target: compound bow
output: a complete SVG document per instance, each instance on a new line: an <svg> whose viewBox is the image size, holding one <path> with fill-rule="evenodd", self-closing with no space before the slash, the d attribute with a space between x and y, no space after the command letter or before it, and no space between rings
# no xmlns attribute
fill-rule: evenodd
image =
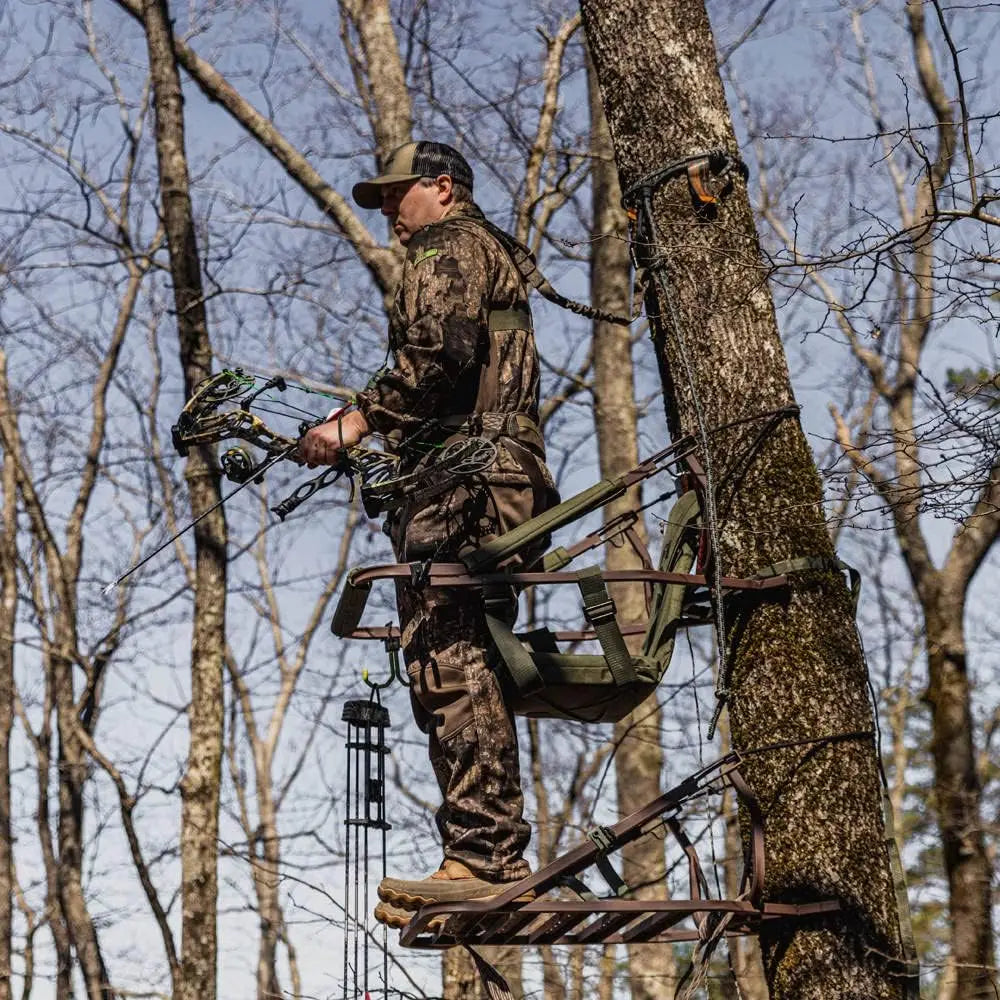
<svg viewBox="0 0 1000 1000"><path fill-rule="evenodd" d="M250 483L261 483L266 472L281 461L295 458L300 438L313 427L337 418L348 406L337 407L326 417L300 421L297 439L273 431L251 408L268 391L284 392L289 384L281 375L269 378L259 386L257 378L236 367L208 376L199 383L171 429L173 445L181 456L186 456L191 447L238 439L264 451L264 457L256 461L244 447L229 447L220 457L221 472L238 486L114 581L107 589L111 590L180 536ZM354 446L339 453L338 461L296 488L289 496L270 508L282 520L313 495L346 475L351 485L350 500L355 498L355 478L360 479L363 506L370 517L398 508L404 501L423 501L449 488L459 480L485 471L496 459L496 446L484 438L465 438L443 448L434 460L407 474L397 475L398 458L390 453ZM281 406L303 413L308 412L279 399ZM294 386L308 393L317 393L302 386Z"/></svg>

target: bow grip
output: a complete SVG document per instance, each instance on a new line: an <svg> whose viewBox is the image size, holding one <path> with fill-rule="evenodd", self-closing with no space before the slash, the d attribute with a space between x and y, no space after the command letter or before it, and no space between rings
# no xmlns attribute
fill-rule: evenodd
<svg viewBox="0 0 1000 1000"><path fill-rule="evenodd" d="M191 429L192 422L188 414L182 413L175 424L171 428L171 434L173 446L178 454L183 457L187 457L188 453L188 443L186 439L186 435Z"/></svg>

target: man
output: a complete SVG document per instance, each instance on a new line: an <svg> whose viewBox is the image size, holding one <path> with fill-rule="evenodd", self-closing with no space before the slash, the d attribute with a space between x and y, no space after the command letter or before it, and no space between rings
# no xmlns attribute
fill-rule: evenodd
<svg viewBox="0 0 1000 1000"><path fill-rule="evenodd" d="M407 254L388 326L394 367L380 373L358 397L356 410L308 432L299 449L304 460L332 464L338 453L374 430L398 442L402 473L428 465L442 446L469 436L485 437L495 444L498 456L485 472L429 500L405 505L390 518L386 526L399 562L450 561L558 502L537 424L539 369L524 278L472 199L473 173L463 156L449 145L426 141L407 144L393 152L382 175L354 186L354 201L388 217ZM438 871L423 879L386 878L380 886L376 917L391 926L404 927L413 910L428 903L491 897L530 873L523 855L531 831L523 816L516 730L490 662L482 593L470 588L431 588L421 584L418 579L396 585L401 637L416 722L429 738L430 759L444 799L436 817L445 857ZM512 592L498 598L510 622L516 614L516 596ZM529 563L541 551L522 555L516 562Z"/></svg>

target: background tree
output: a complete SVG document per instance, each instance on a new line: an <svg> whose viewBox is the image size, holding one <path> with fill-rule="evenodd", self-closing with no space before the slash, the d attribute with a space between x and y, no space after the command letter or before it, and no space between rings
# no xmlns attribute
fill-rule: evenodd
<svg viewBox="0 0 1000 1000"><path fill-rule="evenodd" d="M803 287L827 312L817 314L818 326L836 337L854 363L855 414L833 405L834 436L853 486L846 492L855 524L877 526L865 511L879 506L888 513L906 575L921 608L927 673L923 700L930 710L933 807L939 828L950 918L949 971L941 985L941 996L992 996L994 991L993 859L983 831L983 774L979 766L966 630L970 586L996 539L998 524L996 485L997 451L985 413L937 374L942 357L973 350L974 321L989 331L995 324L994 286L982 269L989 263L992 194L981 186L982 166L996 156L987 133L975 144L971 137L979 105L993 106L973 68L978 57L972 34L990 30L988 21L970 21L936 3L908 3L901 23L878 6L852 8L842 30L844 66L870 133L862 148L879 150L875 168L884 181L877 196L867 199L861 223L852 197L835 185L828 231L795 232L785 210L816 160L798 149L795 164L772 153L763 159L761 138L755 142L760 176L761 214L773 236L779 286ZM890 708L893 716L913 700L911 659ZM838 158L854 177L859 144L852 141L841 147ZM752 130L760 128L759 104L743 99ZM795 110L768 126L796 132ZM889 30L901 41L894 57L881 42ZM947 544L942 519L955 525ZM877 218L878 236L868 225Z"/></svg>

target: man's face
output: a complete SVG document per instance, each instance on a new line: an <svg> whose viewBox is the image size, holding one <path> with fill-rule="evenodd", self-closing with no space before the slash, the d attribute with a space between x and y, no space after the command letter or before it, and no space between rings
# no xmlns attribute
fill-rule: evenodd
<svg viewBox="0 0 1000 1000"><path fill-rule="evenodd" d="M425 226L442 218L446 212L450 190L450 178L444 177L433 184L426 185L423 180L386 185L383 190L382 214L392 219L394 231L404 247L416 232ZM447 182L447 191L443 190L442 179Z"/></svg>

